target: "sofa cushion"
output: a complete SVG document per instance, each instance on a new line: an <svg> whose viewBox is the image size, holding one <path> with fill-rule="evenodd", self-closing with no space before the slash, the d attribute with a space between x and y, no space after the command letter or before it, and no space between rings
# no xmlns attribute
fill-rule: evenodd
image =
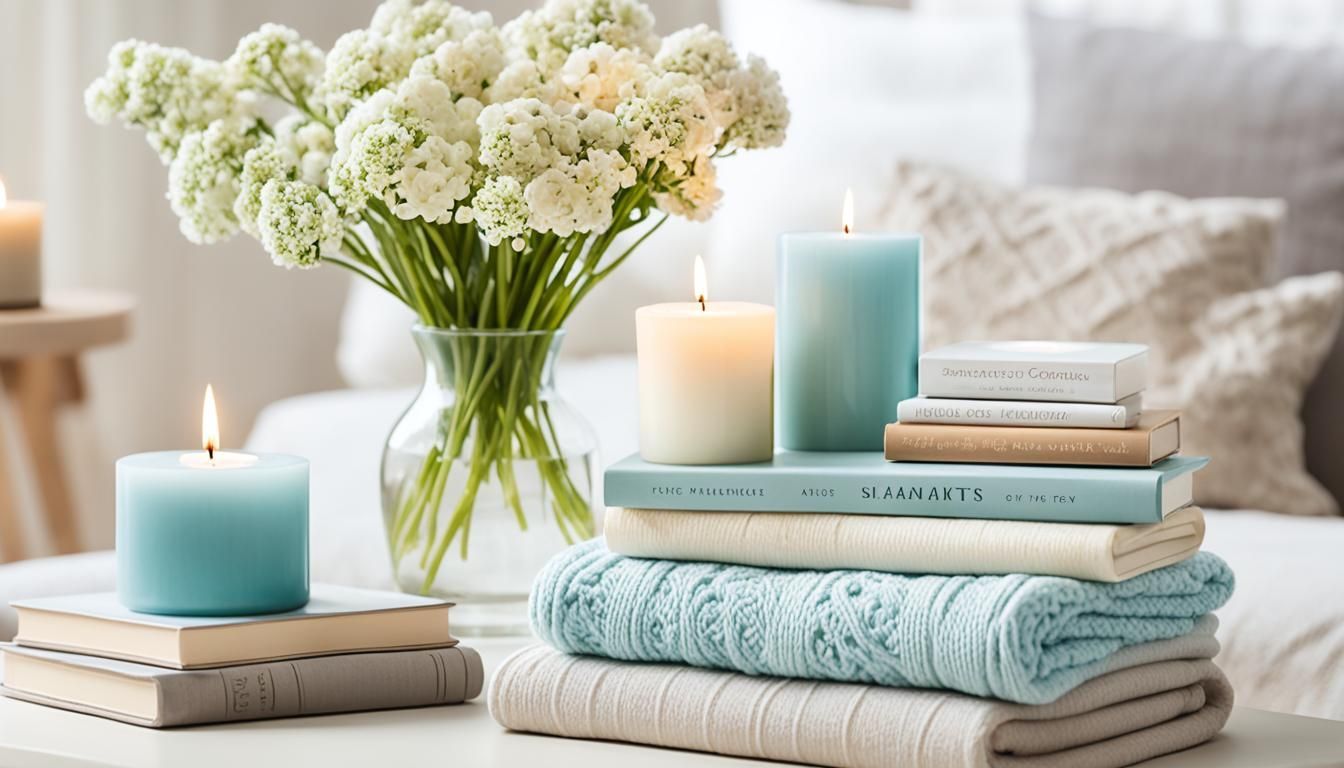
<svg viewBox="0 0 1344 768"><path fill-rule="evenodd" d="M1095 185L1131 191L1159 189L1190 196L1247 196L1283 198L1288 204L1276 274L1289 275L1344 269L1344 46L1301 49L1256 47L1230 40L1204 40L1158 32L1092 26L1077 22L1033 16L1029 25L1034 77L1034 125L1028 153L1027 176L1030 181L1066 185ZM1344 397L1344 341L1338 340L1306 398L1306 450L1309 469L1340 498L1344 498Z"/></svg>
<svg viewBox="0 0 1344 768"><path fill-rule="evenodd" d="M1005 186L927 164L902 161L889 178L880 222L884 228L920 232L924 238L925 348L968 339L1042 339L1128 341L1148 344L1151 349L1146 407L1186 408L1182 439L1188 452L1209 455L1215 459L1196 484L1196 499L1205 505L1251 507L1296 514L1328 514L1337 510L1333 499L1305 471L1297 413L1303 392L1337 330L1342 300L1339 275L1331 274L1261 289L1276 230L1278 203L1243 199L1189 200L1165 193L1126 194L1114 191Z"/></svg>

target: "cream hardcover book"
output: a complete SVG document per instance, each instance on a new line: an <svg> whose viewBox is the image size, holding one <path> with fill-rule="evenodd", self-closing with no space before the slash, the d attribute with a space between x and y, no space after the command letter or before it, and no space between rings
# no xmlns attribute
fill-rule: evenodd
<svg viewBox="0 0 1344 768"><path fill-rule="evenodd" d="M206 668L283 659L359 652L444 647L457 643L449 631L448 613L452 604L441 600L398 593L314 584L309 604L297 610L279 614L233 617L176 617L132 612L121 606L113 592L23 600L12 603L18 615L18 630L14 640L18 645L121 659L151 665L181 669Z"/></svg>

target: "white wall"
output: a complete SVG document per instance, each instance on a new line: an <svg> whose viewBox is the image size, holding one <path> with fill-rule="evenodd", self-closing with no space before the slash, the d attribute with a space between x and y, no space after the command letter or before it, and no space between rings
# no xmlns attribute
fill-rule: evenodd
<svg viewBox="0 0 1344 768"><path fill-rule="evenodd" d="M213 58L227 57L240 37L268 20L293 26L325 48L342 32L366 24L375 4L372 0L0 0L0 172L14 197L47 201L45 264L48 288L101 288L133 293L139 300L131 342L88 355L89 407L63 423L72 476L89 546L110 546L112 534L112 460L130 452L192 446L199 440L199 401L207 380L216 386L225 445L242 443L259 408L286 395L341 386L334 360L339 315L348 277L332 269L293 273L273 267L258 245L246 236L217 246L194 246L181 237L165 199L166 172L138 132L95 125L84 116L83 88L104 69L107 51L117 40L132 37L180 46ZM653 0L662 32L714 18L714 0ZM467 0L463 6L491 10L501 22L536 2Z"/></svg>

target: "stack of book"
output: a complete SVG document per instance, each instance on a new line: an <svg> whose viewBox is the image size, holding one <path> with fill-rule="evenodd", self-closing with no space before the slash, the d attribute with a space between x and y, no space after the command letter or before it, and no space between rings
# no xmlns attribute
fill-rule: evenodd
<svg viewBox="0 0 1344 768"><path fill-rule="evenodd" d="M423 597L314 584L307 607L287 613L245 617L178 617L132 613L121 606L112 592L14 602L20 623L14 644L3 644L3 693L11 697L151 727L158 727L459 703L479 696L483 682L482 661L475 650L459 645L449 632L448 613L451 603Z"/></svg>
<svg viewBox="0 0 1344 768"><path fill-rule="evenodd" d="M611 466L605 474L605 541L588 542L557 556L538 578L532 594L533 627L546 643L505 660L491 683L491 713L509 729L640 742L826 765L962 764L1124 765L1208 740L1230 714L1231 690L1215 665L1212 615L1231 593L1232 574L1217 556L1200 552L1205 520L1193 502L1193 476L1208 459L1179 456L1179 417L1173 413L1139 413L1147 353L1137 345L1028 343L990 346L995 364L964 362L969 346L931 352L920 368L925 395L904 408L952 423L899 423L888 428L886 453L784 452L761 464L697 466L654 464L634 455ZM1158 702L1199 702L1165 711ZM1040 730L1030 737L1013 722Z"/></svg>
<svg viewBox="0 0 1344 768"><path fill-rule="evenodd" d="M1180 450L1179 412L1164 410L1143 412L1142 400L1146 379L1147 348L1141 345L1062 342L967 342L937 349L920 356L919 373L920 396L900 403L897 422L886 427L885 450L888 460L1147 467Z"/></svg>

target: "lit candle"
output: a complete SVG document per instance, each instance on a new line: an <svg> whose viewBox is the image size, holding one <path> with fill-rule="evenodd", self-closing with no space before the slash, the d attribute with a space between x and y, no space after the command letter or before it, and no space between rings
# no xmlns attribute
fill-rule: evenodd
<svg viewBox="0 0 1344 768"><path fill-rule="evenodd" d="M35 307L39 305L41 293L41 243L44 206L37 202L8 200L4 181L0 178L0 309Z"/></svg>
<svg viewBox="0 0 1344 768"><path fill-rule="evenodd" d="M781 447L792 451L881 451L885 424L895 421L899 402L917 394L917 370L920 347L920 237L913 234L858 234L854 230L852 193L846 192L840 231L832 233L782 234L780 241L777 300L779 315L779 423Z"/></svg>
<svg viewBox="0 0 1344 768"><path fill-rule="evenodd" d="M773 454L773 392L774 308L756 303L710 301L702 261L696 256L694 302L643 306L636 311L640 424L640 455L647 461L671 464L725 464L769 461Z"/></svg>
<svg viewBox="0 0 1344 768"><path fill-rule="evenodd" d="M207 387L202 415L202 451L194 452L171 451L136 454L122 458L116 464L116 528L117 586L120 602L132 611L180 615L243 615L288 611L307 604L309 593L308 521L309 465L305 458L274 454L251 454L221 451L213 389Z"/></svg>

